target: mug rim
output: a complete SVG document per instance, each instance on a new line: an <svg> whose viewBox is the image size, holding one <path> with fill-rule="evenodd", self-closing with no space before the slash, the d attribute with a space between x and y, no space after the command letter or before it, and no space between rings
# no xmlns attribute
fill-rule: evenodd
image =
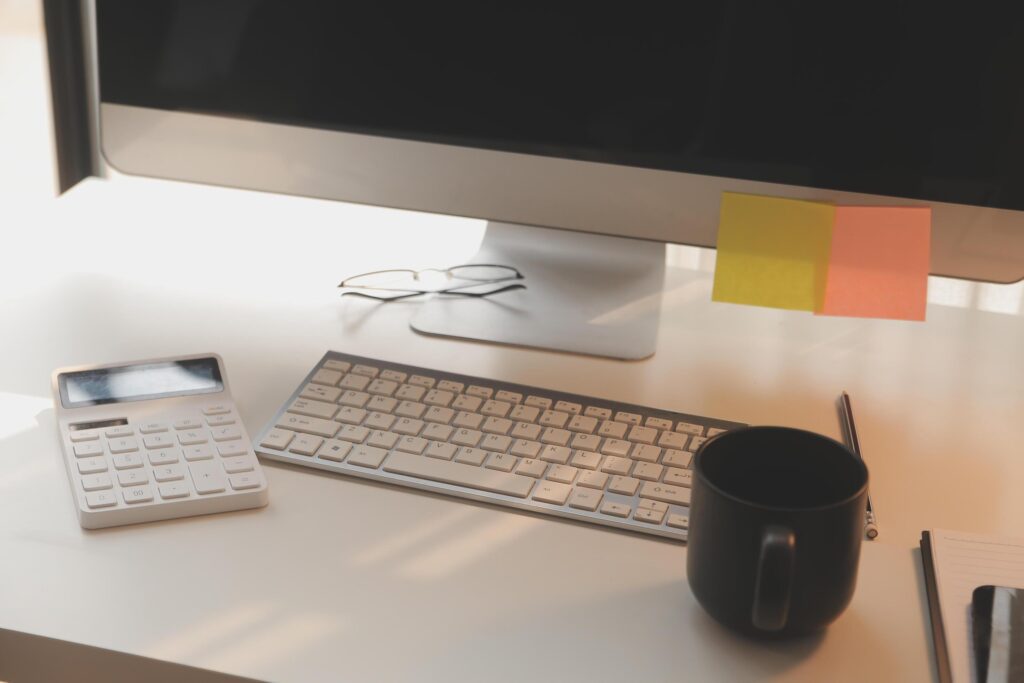
<svg viewBox="0 0 1024 683"><path fill-rule="evenodd" d="M694 455L694 471L703 484L718 494L732 501L745 505L773 511L798 513L820 511L840 507L850 503L865 493L868 486L869 473L863 460L844 444L830 437L814 432L798 428L781 426L760 425L758 426L747 426L722 432L708 439L698 448ZM863 475L863 483L850 495L840 500L812 507L798 507L762 504L738 496L725 490L711 482L701 466L703 452L710 445L729 435L753 431L766 431L793 432L811 436L837 446L854 460Z"/></svg>

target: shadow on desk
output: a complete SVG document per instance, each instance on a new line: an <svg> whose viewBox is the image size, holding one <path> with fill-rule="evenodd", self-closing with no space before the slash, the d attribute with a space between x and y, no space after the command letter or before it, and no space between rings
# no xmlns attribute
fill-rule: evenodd
<svg viewBox="0 0 1024 683"><path fill-rule="evenodd" d="M253 680L167 662L59 640L0 629L0 680L16 683L27 683L61 681L101 681L108 683L145 681L151 683L245 683Z"/></svg>

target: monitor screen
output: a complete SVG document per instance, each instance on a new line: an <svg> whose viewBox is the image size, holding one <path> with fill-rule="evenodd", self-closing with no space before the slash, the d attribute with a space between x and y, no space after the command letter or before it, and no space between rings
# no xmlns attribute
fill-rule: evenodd
<svg viewBox="0 0 1024 683"><path fill-rule="evenodd" d="M455 8L434 3L404 4L400 9L377 3L236 0L96 0L102 102L226 116L478 148L933 201L1024 210L1024 5L946 5L916 1L844 3L713 2L579 9L482 4Z"/></svg>

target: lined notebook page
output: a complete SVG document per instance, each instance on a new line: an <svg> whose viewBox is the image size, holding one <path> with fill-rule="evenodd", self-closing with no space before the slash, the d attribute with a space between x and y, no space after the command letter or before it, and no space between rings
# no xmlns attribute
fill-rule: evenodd
<svg viewBox="0 0 1024 683"><path fill-rule="evenodd" d="M956 683L972 681L974 668L971 635L970 612L973 589L981 585L997 585L1024 589L1024 540L939 530L931 530L931 537L937 589L953 679Z"/></svg>

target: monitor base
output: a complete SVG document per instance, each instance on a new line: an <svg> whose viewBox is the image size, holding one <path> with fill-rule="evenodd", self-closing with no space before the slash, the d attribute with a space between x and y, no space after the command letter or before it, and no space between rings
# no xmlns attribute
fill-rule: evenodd
<svg viewBox="0 0 1024 683"><path fill-rule="evenodd" d="M479 299L438 296L424 303L409 325L420 333L547 349L627 360L638 360L652 356L656 349L665 266L665 243L567 231L489 222L481 248L470 262L512 265L524 275L525 290L505 292Z"/></svg>

